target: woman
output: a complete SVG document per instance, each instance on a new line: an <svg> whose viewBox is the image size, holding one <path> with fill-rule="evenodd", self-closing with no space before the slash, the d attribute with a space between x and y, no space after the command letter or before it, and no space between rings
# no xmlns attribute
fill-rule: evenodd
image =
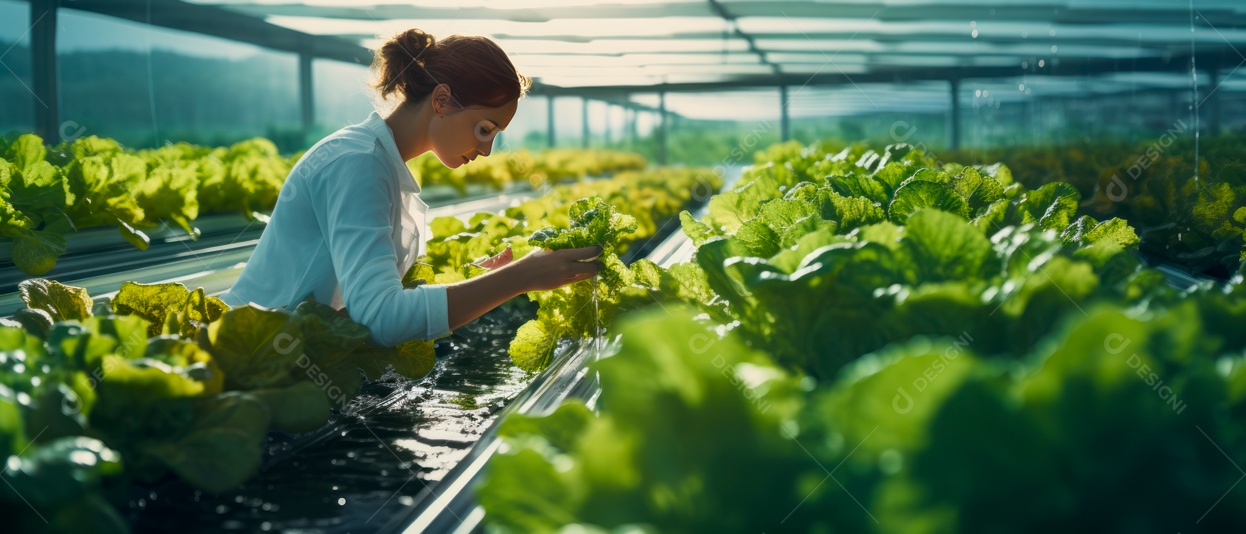
<svg viewBox="0 0 1246 534"><path fill-rule="evenodd" d="M370 328L374 343L390 346L414 339L436 339L525 292L553 289L594 276L602 268L598 261L584 261L599 255L600 247L556 251L537 250L514 262L509 249L481 264L492 272L460 283L403 289L401 279L427 241L425 218L427 207L418 197L419 188L405 163L430 149L445 166L454 168L491 153L494 137L508 126L530 84L494 42L482 37L451 36L439 42L421 30L408 30L388 42L378 51L374 67L379 77L375 85L383 99L397 97L400 103L387 118L374 112L365 122L339 130L314 146L291 171L257 247L234 287L221 298L234 307L251 302L266 307L294 306L310 295L337 308L345 307L352 319Z"/></svg>

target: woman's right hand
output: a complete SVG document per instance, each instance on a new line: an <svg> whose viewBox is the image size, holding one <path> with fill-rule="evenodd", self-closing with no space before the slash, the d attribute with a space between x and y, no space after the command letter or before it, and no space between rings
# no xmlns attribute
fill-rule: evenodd
<svg viewBox="0 0 1246 534"><path fill-rule="evenodd" d="M558 250L538 249L511 263L507 269L521 276L521 284L529 291L543 291L555 289L576 282L594 277L604 266L599 260L594 259L602 253L602 246L580 248Z"/></svg>

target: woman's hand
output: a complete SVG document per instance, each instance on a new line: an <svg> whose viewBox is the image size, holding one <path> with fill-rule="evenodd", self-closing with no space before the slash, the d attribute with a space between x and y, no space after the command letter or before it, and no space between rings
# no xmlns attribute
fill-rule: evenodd
<svg viewBox="0 0 1246 534"><path fill-rule="evenodd" d="M512 264L511 268L519 278L520 283L528 291L543 291L555 289L576 282L591 278L603 268L603 264L596 259L602 252L601 246L558 250L537 249Z"/></svg>
<svg viewBox="0 0 1246 534"><path fill-rule="evenodd" d="M508 250L479 264L483 267L490 268L490 272L468 280L447 285L448 323L452 330L458 328L495 308L510 299L528 292L550 290L590 278L595 275L603 268L603 264L595 258L603 252L600 246L555 251L546 249L538 249L517 260L511 261L512 253Z"/></svg>
<svg viewBox="0 0 1246 534"><path fill-rule="evenodd" d="M497 255L486 259L476 263L477 266L490 270L496 269L504 266L510 263L513 259L513 252L509 244L506 249Z"/></svg>

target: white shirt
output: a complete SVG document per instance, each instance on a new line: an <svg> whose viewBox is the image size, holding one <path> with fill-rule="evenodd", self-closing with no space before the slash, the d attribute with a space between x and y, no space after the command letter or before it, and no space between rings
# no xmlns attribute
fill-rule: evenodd
<svg viewBox="0 0 1246 534"><path fill-rule="evenodd" d="M410 290L401 287L401 278L427 244L426 204L418 198L419 186L400 155L390 128L375 111L362 123L341 129L313 146L293 168L279 194L277 204L257 246L235 285L220 298L233 307L251 302L266 307L296 306L309 295L340 310L344 305L352 319L370 328L373 342L389 347L413 339L435 339L450 333L445 285L423 285Z"/></svg>

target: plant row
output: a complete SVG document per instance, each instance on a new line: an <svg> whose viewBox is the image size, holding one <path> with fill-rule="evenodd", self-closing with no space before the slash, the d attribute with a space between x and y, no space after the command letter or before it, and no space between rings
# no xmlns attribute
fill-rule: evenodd
<svg viewBox="0 0 1246 534"><path fill-rule="evenodd" d="M128 150L113 140L91 136L49 147L36 135L24 135L12 140L0 139L0 239L12 242L12 263L28 275L38 276L50 271L67 248L66 236L76 231L98 227L115 227L130 244L145 251L151 241L147 232L164 224L181 229L194 238L200 234L193 222L202 214L240 213L253 220L265 221L276 201L279 190L301 155L282 157L273 143L262 138L241 142L230 147L210 148L181 143L156 149ZM548 183L645 167L644 159L628 153L585 150L556 150L533 155L525 151L483 159L451 171L429 154L410 161L410 168L424 185L445 184L466 195L468 184L484 184L499 191L510 182L526 183L536 188Z"/></svg>
<svg viewBox="0 0 1246 534"><path fill-rule="evenodd" d="M434 341L415 340L392 348L372 345L368 329L340 311L310 299L291 309L266 309L250 305L232 309L200 288L192 291L179 284L125 283L112 299L93 300L84 290L40 278L20 284L26 307L10 319L0 319L0 456L6 460L6 487L0 490L0 507L16 532L123 532L129 529L117 512L134 485L151 485L173 476L202 491L214 493L233 489L257 473L264 455L265 434L273 429L296 433L316 430L356 396L364 382L391 373L410 380L425 376L435 365ZM557 247L572 242L605 244L610 256L658 230L653 215L672 221L691 200L695 184L718 188L722 179L707 171L662 170L645 173L625 173L611 179L556 187L543 197L499 214L477 214L468 226L453 217L436 219L428 256L403 277L405 287L452 281L483 274L472 262L510 245L521 253L537 246ZM541 303L542 313L570 317L587 311L566 299ZM529 370L540 365L517 358ZM556 333L571 340L575 331ZM614 256L611 265L626 269Z"/></svg>
<svg viewBox="0 0 1246 534"><path fill-rule="evenodd" d="M477 494L491 531L694 532L997 532L1102 531L1123 532L1231 531L1246 525L1246 494L1234 491L1245 456L1246 337L1237 326L1246 316L1241 280L1179 292L1138 261L1138 236L1124 220L1078 217L1080 193L1066 182L1028 188L1015 182L1008 167L946 164L902 144L879 150L785 146L764 152L735 187L711 199L704 219L683 215L683 229L698 247L694 259L657 275L677 283L657 293L663 307L627 315L612 332L623 339L619 353L591 365L603 388L594 410L575 400L544 416L510 416L500 430L508 444L493 459Z"/></svg>
<svg viewBox="0 0 1246 534"><path fill-rule="evenodd" d="M972 150L946 155L959 161L1003 161L1012 168L1018 181L1032 187L1054 182L1067 182L1083 194L1082 211L1099 217L1122 217L1138 230L1145 253L1202 272L1225 278L1237 271L1246 253L1243 240L1246 230L1246 163L1242 156L1246 138L1235 134L1202 139L1197 152L1191 131L1179 124L1159 137L1134 143L1102 142L1078 145L1041 147L1021 147L984 151Z"/></svg>

